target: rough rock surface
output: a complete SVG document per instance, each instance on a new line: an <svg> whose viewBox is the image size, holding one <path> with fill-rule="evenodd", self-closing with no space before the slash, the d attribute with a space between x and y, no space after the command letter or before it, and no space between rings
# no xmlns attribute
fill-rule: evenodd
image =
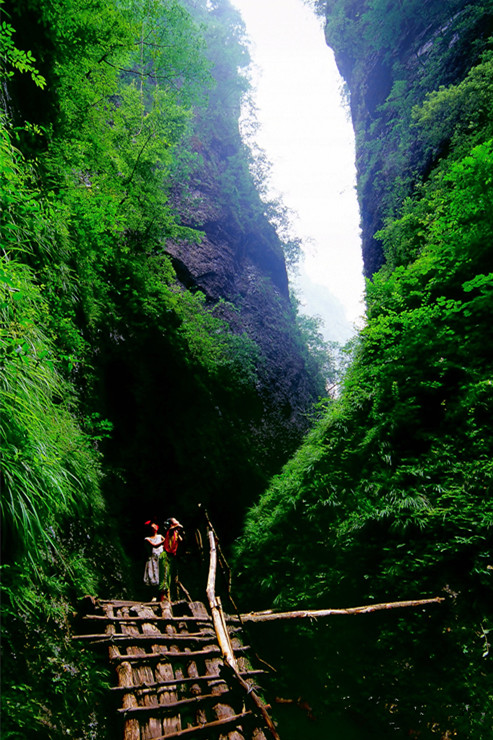
<svg viewBox="0 0 493 740"><path fill-rule="evenodd" d="M350 90L352 120L356 136L356 160L362 234L362 249L365 275L370 278L385 262L380 242L373 236L384 224L385 217L395 215L395 203L386 188L399 188L399 203L434 164L422 149L412 118L412 108L422 102L427 93L444 85L460 81L475 62L493 28L493 12L479 13L475 3L468 1L442 4L429 0L411 8L401 26L393 28L389 20L388 38L379 44L374 37L380 32L378 27L369 30L365 16L371 4L344 0L331 0L327 4L326 40L334 51L337 65ZM399 98L406 96L407 106L399 106ZM351 42L345 34L348 28L352 29Z"/></svg>
<svg viewBox="0 0 493 740"><path fill-rule="evenodd" d="M247 207L239 208L221 185L218 174L224 170L226 157L221 142L214 140L206 151L201 147L201 163L190 186L176 197L183 223L201 230L205 236L197 246L184 243L168 243L167 248L179 279L186 288L201 290L211 305L223 299L234 305L235 309L222 308L223 314L237 334L244 332L259 346L261 357L258 368L258 394L264 409L262 428L256 431L271 443L281 430L288 448L295 448L307 426L307 413L323 388L307 367L307 358L296 325L294 311L289 298L288 280L282 246L274 228L263 214L262 204L251 181ZM235 137L237 150L242 146L239 134ZM231 156L231 144L227 154Z"/></svg>

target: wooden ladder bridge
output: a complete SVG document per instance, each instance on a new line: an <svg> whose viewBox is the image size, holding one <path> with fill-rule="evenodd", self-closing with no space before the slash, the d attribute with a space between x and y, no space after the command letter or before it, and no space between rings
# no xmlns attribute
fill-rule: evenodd
<svg viewBox="0 0 493 740"><path fill-rule="evenodd" d="M325 617L334 614L354 614L401 606L415 606L444 601L440 598L314 612L306 611L280 613L264 612L233 616L225 616L219 597L215 596L216 548L214 533L209 530L211 554L207 592L209 610L202 602L189 600L153 602L91 599L92 610L81 618L88 631L73 637L88 644L107 646L110 663L115 667L117 683L111 690L122 701L117 711L122 721L123 740L169 740L173 738L200 738L204 740L280 740L268 707L259 695L256 683L260 675L266 672L263 668L252 668L251 649L242 639L242 622L280 619Z"/></svg>
<svg viewBox="0 0 493 740"><path fill-rule="evenodd" d="M211 527L209 531L210 559L207 593L209 611L202 602L192 600L147 602L91 599L91 612L82 616L82 624L88 627L87 633L73 636L87 644L107 646L110 661L115 668L118 684L111 690L121 697L121 705L117 711L122 720L124 740L168 740L172 738L195 738L229 740L267 740L279 737L266 705L257 693L256 678L266 670L251 667L249 646L243 644L241 618L224 615L220 599L214 594L217 562L216 538Z"/></svg>
<svg viewBox="0 0 493 740"><path fill-rule="evenodd" d="M257 705L251 700L248 690L255 691L255 681L263 669L252 670L248 658L249 649L237 635L240 628L233 624L227 626L240 683L232 670L227 668L217 638L212 618L202 602L185 601L169 602L98 601L96 613L83 617L84 621L99 625L101 630L77 637L89 642L107 644L110 661L115 667L118 684L111 690L121 697L121 707L117 710L123 719L123 740L156 740L160 738L222 738L230 740L265 740L271 736Z"/></svg>

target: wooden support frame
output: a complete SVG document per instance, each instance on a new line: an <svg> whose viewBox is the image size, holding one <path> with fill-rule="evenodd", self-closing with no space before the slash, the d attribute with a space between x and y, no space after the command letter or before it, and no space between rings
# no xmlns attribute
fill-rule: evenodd
<svg viewBox="0 0 493 740"><path fill-rule="evenodd" d="M217 565L217 552L214 531L209 527L208 534L210 549L210 564L206 591L220 648L225 666L229 668L237 682L243 689L261 715L272 737L276 740L281 740L264 703L256 693L251 685L241 677L230 640L225 618L219 598L215 594L215 581Z"/></svg>
<svg viewBox="0 0 493 740"><path fill-rule="evenodd" d="M251 711L245 711L240 714L236 714L229 717L216 720L203 725L198 725L156 738L153 740L173 740L191 735L197 733L207 731L218 728L222 729L229 725L235 725L240 721L254 717L253 712Z"/></svg>
<svg viewBox="0 0 493 740"><path fill-rule="evenodd" d="M249 736L250 729L259 740L267 740L266 735L281 740L268 711L272 708L255 692L254 677L267 671L251 669L244 656L251 648L233 635L241 631L244 623L307 619L313 622L335 616L357 615L398 608L421 608L445 602L443 597L381 603L346 608L282 611L269 610L240 614L232 601L235 616L224 614L220 598L215 593L216 572L223 556L213 527L208 520L208 536L210 548L210 561L206 592L210 611L200 602L182 600L178 602L138 602L122 600L112 601L88 597L92 613L83 612L82 619L87 634L76 635L72 638L94 646L104 645L117 672L119 685L112 689L123 703L118 712L123 719L124 740L167 740L210 735L233 739ZM94 634L102 622L104 631ZM178 615L172 614L176 606Z"/></svg>

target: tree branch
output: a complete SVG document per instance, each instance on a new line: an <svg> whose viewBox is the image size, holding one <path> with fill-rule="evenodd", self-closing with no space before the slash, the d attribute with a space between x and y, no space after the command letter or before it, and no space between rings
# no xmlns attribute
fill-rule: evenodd
<svg viewBox="0 0 493 740"><path fill-rule="evenodd" d="M416 607L423 606L434 603L440 603L444 601L445 597L436 597L428 599L393 602L374 604L343 609L307 610L303 610L284 612L275 612L271 610L259 612L252 612L240 615L241 621L246 622L263 622L279 620L298 619L302 619L306 618L316 620L316 619L336 615L343 615L364 614L382 610L398 608ZM234 622L236 618L232 618Z"/></svg>

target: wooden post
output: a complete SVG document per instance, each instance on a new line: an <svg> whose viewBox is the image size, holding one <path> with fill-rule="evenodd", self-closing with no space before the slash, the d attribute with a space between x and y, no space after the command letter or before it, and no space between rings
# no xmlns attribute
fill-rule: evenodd
<svg viewBox="0 0 493 740"><path fill-rule="evenodd" d="M139 705L133 691L134 686L133 679L133 671L131 665L128 661L123 661L117 667L117 671L119 686L125 688L129 689L128 693L124 693L123 700L123 708L133 708ZM140 740L140 731L138 719L131 718L126 720L124 724L124 740ZM118 647L109 646L109 655L110 659L120 656L120 652ZM106 634L114 634L116 630L114 624L108 624L105 630ZM112 604L108 604L105 608L105 612L110 616L114 616L114 608Z"/></svg>
<svg viewBox="0 0 493 740"><path fill-rule="evenodd" d="M215 594L215 582L217 566L217 553L214 535L210 528L208 533L210 548L210 562L206 592L210 607L214 626L221 651L224 660L234 671L238 670L236 662L229 637L222 614L222 610Z"/></svg>
<svg viewBox="0 0 493 740"><path fill-rule="evenodd" d="M275 740L281 740L264 703L256 693L251 685L241 677L234 654L221 605L215 594L215 582L217 563L216 544L213 530L209 528L208 533L210 548L210 564L206 591L212 615L218 641L226 668L230 669L236 681L245 691L260 712L270 733Z"/></svg>

